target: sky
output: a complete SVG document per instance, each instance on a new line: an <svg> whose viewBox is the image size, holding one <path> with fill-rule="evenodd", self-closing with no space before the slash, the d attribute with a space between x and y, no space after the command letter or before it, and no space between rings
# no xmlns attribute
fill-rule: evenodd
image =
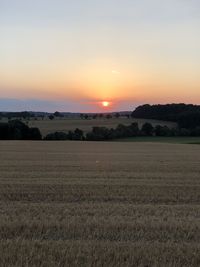
<svg viewBox="0 0 200 267"><path fill-rule="evenodd" d="M200 0L169 0L165 1L155 0L64 0L0 0L0 110L29 110L54 111L52 110L79 112L100 112L104 110L132 110L135 106L145 103L178 103L182 102L200 104ZM110 103L108 107L101 106L102 100Z"/></svg>

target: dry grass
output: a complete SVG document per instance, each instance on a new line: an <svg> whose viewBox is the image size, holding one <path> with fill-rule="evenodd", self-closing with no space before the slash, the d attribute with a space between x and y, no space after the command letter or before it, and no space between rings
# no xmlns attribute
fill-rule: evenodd
<svg viewBox="0 0 200 267"><path fill-rule="evenodd" d="M200 146L151 143L141 143L49 142L24 142L10 141L0 143L0 266L103 266L194 266L200 266L200 166L199 162Z"/></svg>
<svg viewBox="0 0 200 267"><path fill-rule="evenodd" d="M52 120L52 121L48 119L42 120L38 120L36 121L32 120L29 122L29 126L33 127L37 127L40 129L43 136L47 135L47 134L52 132L59 131L67 132L70 130L76 130L74 129L78 128L82 129L85 132L89 132L92 128L94 126L104 126L110 128L114 128L119 124L121 123L125 125L129 125L134 122L138 122L140 126L146 122L151 122L154 126L158 124L163 125L167 125L170 127L172 127L176 125L175 123L159 121L154 120L138 119L117 118L107 119L106 118L100 119L99 118L95 119L86 120L82 119L73 119L67 118L69 119L56 119Z"/></svg>

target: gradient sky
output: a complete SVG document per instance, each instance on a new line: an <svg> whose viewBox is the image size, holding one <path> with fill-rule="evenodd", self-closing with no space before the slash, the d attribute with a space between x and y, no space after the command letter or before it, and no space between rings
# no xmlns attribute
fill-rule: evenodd
<svg viewBox="0 0 200 267"><path fill-rule="evenodd" d="M102 111L98 103L104 100L113 102L109 110L123 109L128 111L138 104L147 103L158 103L181 102L200 104L200 0L194 0L72 0L0 0L0 110L5 109L35 109L35 103L43 103L36 108L48 111L55 108L65 111Z"/></svg>

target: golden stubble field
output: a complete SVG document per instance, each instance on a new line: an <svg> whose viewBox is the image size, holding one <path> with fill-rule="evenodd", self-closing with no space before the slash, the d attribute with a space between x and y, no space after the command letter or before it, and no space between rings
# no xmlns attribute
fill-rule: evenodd
<svg viewBox="0 0 200 267"><path fill-rule="evenodd" d="M200 266L200 146L196 145L161 144L157 143L73 142L46 142L0 141L0 266L49 266L139 266L143 267L178 266Z"/></svg>

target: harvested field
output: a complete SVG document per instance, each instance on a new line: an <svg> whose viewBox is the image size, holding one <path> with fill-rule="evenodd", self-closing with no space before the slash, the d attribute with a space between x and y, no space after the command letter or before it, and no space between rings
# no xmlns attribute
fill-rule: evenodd
<svg viewBox="0 0 200 267"><path fill-rule="evenodd" d="M200 266L200 145L192 145L151 143L91 142L44 142L0 141L0 266L40 266L44 267L65 266L128 266L154 267L167 266Z"/></svg>

